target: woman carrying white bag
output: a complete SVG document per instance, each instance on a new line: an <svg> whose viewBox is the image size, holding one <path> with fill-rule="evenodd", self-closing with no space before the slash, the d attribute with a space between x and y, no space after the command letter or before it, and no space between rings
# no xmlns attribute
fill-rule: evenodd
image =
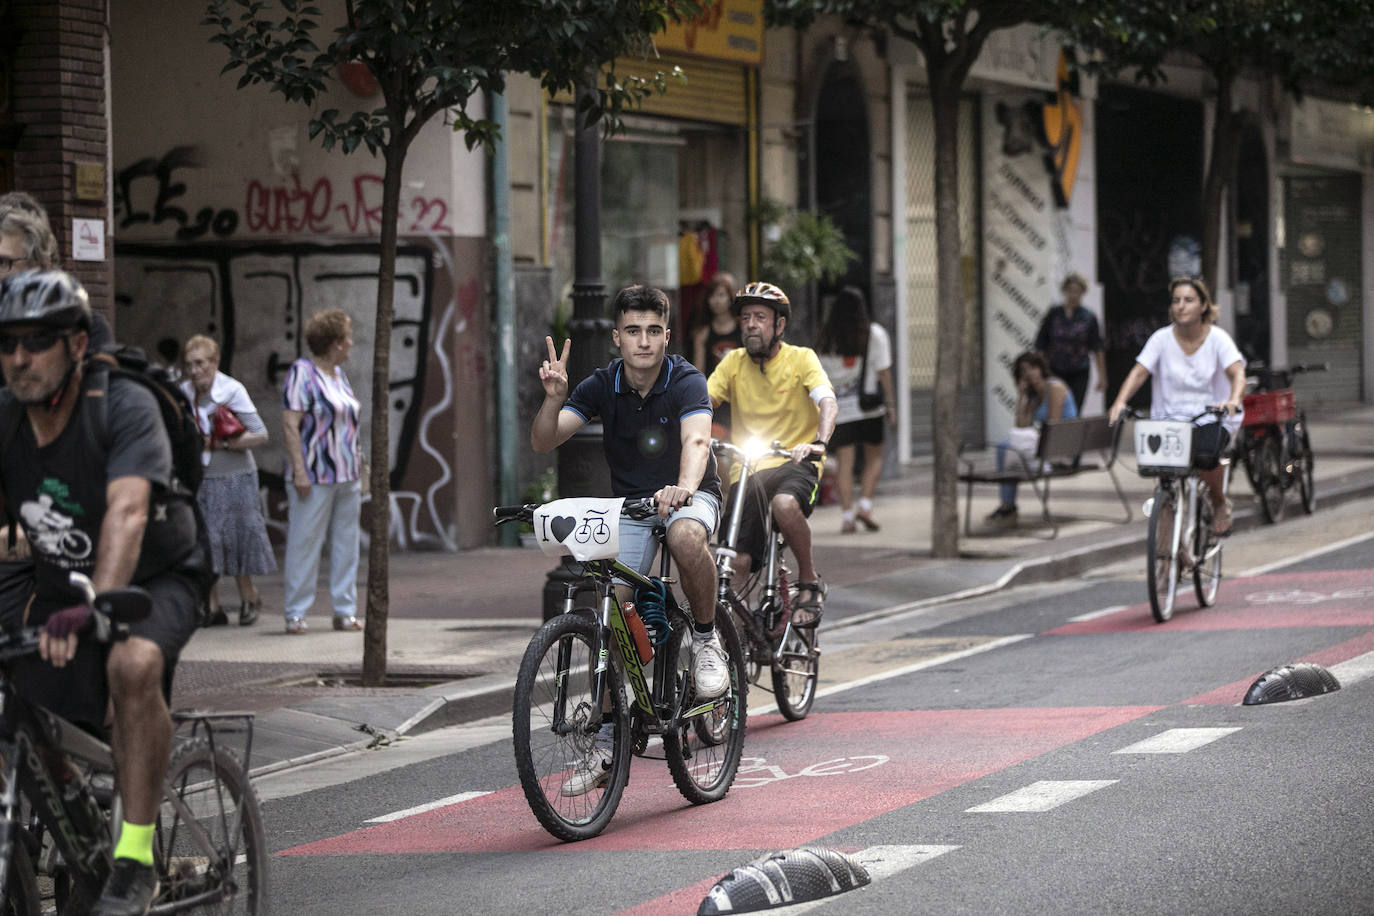
<svg viewBox="0 0 1374 916"><path fill-rule="evenodd" d="M996 466L999 471L1006 469L1009 449L1025 454L1028 461L1034 461L1039 437L1039 427L1046 423L1078 417L1078 407L1066 383L1051 374L1047 361L1041 354L1028 351L1018 356L1012 367L1018 393L1014 427L1008 432L1008 438L997 446ZM1000 484L1000 506L985 519L991 525L1008 528L1017 527L1018 511L1016 503L1018 484L1011 482Z"/></svg>

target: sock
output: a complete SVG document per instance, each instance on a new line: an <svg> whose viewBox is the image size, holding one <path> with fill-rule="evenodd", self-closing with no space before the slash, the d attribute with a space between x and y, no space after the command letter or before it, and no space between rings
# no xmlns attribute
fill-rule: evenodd
<svg viewBox="0 0 1374 916"><path fill-rule="evenodd" d="M714 632L714 621L703 623L694 620L693 636L694 642L703 642L709 639Z"/></svg>
<svg viewBox="0 0 1374 916"><path fill-rule="evenodd" d="M843 522L848 523L853 523L856 519L856 510L852 508L844 511L843 510L842 517Z"/></svg>
<svg viewBox="0 0 1374 916"><path fill-rule="evenodd" d="M123 820L118 842L113 854L116 859L121 858L130 859L150 867L154 864L152 847L155 828L155 824L135 825Z"/></svg>
<svg viewBox="0 0 1374 916"><path fill-rule="evenodd" d="M861 497L858 502L858 510L865 513L871 512L873 506L871 499L865 497Z"/></svg>

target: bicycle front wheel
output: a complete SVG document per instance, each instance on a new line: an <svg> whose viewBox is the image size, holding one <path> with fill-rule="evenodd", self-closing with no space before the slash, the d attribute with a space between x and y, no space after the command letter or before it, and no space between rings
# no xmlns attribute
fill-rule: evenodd
<svg viewBox="0 0 1374 916"><path fill-rule="evenodd" d="M12 842L3 907L3 916L38 916L42 911L41 898L33 863L24 839L17 824L11 827Z"/></svg>
<svg viewBox="0 0 1374 916"><path fill-rule="evenodd" d="M729 615L717 615L716 630L728 660L730 685L724 694L711 700L697 701L692 695L691 677L692 637L689 622L674 628L669 645L674 665L679 697L685 700L683 718L663 735L665 756L675 784L686 799L695 804L709 803L724 798L734 780L742 753L745 735L747 683L739 636ZM698 731L698 722L702 718L708 723L706 740Z"/></svg>
<svg viewBox="0 0 1374 916"><path fill-rule="evenodd" d="M1147 547L1147 585L1152 612L1157 622L1167 622L1172 615L1179 571L1178 558L1174 546L1176 525L1180 520L1176 495L1172 490L1156 486L1149 520Z"/></svg>
<svg viewBox="0 0 1374 916"><path fill-rule="evenodd" d="M806 717L814 701L819 665L818 626L802 627L789 626L776 652L772 674L775 698L780 712L788 721L797 721Z"/></svg>
<svg viewBox="0 0 1374 916"><path fill-rule="evenodd" d="M1297 441L1299 457L1295 469L1299 484L1302 508L1306 514L1312 514L1316 507L1316 497L1313 472L1314 459L1306 424L1305 417L1300 416L1296 424L1295 437Z"/></svg>
<svg viewBox="0 0 1374 916"><path fill-rule="evenodd" d="M1199 501L1198 522L1195 527L1192 550L1194 559L1193 576L1194 589L1200 606L1211 607L1215 604L1222 573L1222 541L1213 534L1214 511L1210 498L1204 495Z"/></svg>
<svg viewBox="0 0 1374 916"><path fill-rule="evenodd" d="M173 753L168 769L167 790L159 811L154 840L154 855L160 886L152 908L189 909L210 913L261 914L269 911L268 853L260 804L237 757L227 747L212 747L206 739L198 738L182 743Z"/></svg>
<svg viewBox="0 0 1374 916"><path fill-rule="evenodd" d="M630 735L619 692L609 677L609 707L614 733L609 762L595 743L596 732L604 719L602 698L593 696L598 622L589 610L560 615L542 626L527 647L516 682L512 726L515 760L524 795L537 820L551 835L568 842L594 837L604 830L617 808L630 774Z"/></svg>

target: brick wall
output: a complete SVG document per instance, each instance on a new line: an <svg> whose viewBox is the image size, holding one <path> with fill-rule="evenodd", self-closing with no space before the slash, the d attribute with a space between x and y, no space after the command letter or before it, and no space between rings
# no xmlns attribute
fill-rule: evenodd
<svg viewBox="0 0 1374 916"><path fill-rule="evenodd" d="M76 201L75 163L107 165L109 140L105 57L107 0L10 0L14 20L23 33L13 59L13 82L10 90L12 121L24 129L13 155L13 185L32 194L46 206L58 242L64 268L73 272L88 289L93 305L110 316L113 310L113 248L109 230L109 187L100 203ZM105 261L78 261L72 260L72 219L94 218L106 222Z"/></svg>

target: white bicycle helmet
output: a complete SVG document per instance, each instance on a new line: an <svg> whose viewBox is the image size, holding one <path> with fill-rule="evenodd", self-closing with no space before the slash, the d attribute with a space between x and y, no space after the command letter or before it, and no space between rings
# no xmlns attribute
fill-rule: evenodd
<svg viewBox="0 0 1374 916"><path fill-rule="evenodd" d="M790 302L787 296L779 287L767 282L755 281L749 283L735 294L731 309L734 316L738 319L743 306L749 304L762 304L773 309L777 317L790 318Z"/></svg>

